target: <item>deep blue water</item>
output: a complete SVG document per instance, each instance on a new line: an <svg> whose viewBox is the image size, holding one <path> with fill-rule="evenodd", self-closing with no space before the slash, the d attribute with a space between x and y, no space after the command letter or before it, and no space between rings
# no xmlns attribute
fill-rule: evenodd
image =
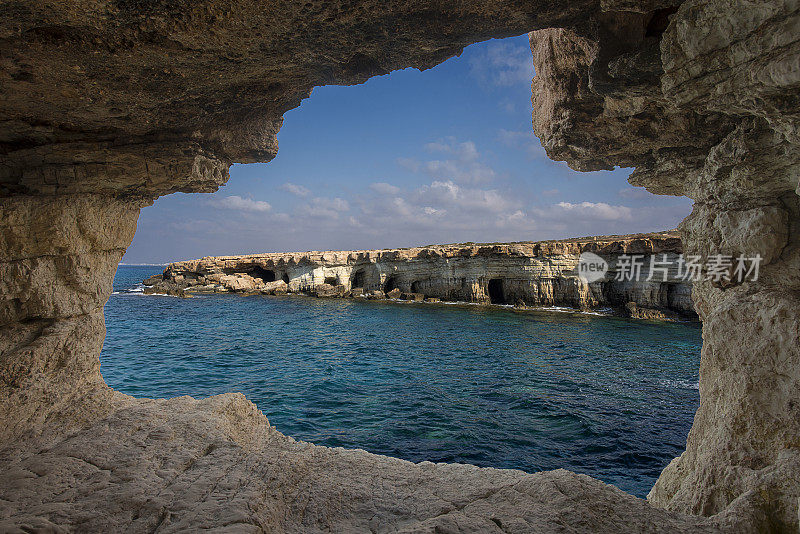
<svg viewBox="0 0 800 534"><path fill-rule="evenodd" d="M358 448L415 461L460 462L533 472L561 467L590 475L643 498L665 465L682 451L699 399L697 387L701 334L697 324L656 323L574 313L521 312L500 308L313 299L308 297L244 297L222 294L183 299L127 293L146 277L161 271L160 267L120 266L115 279L115 291L105 308L107 335L101 359L103 376L111 387L139 397L205 396L232 391L244 392L284 434L323 445Z"/></svg>

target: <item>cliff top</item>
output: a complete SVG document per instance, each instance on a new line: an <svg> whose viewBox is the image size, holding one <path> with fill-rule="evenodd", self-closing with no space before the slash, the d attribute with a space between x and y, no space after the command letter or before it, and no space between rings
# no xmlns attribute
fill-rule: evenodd
<svg viewBox="0 0 800 534"><path fill-rule="evenodd" d="M579 254L586 251L602 254L682 252L681 237L676 229L662 232L580 237L556 240L502 243L460 243L401 248L364 250L333 251L279 252L224 256L210 256L195 260L189 260L170 263L168 268L183 268L201 263L239 262L270 263L299 263L310 262L326 264L384 260L408 260L441 257L464 257L486 255L533 256L552 254Z"/></svg>

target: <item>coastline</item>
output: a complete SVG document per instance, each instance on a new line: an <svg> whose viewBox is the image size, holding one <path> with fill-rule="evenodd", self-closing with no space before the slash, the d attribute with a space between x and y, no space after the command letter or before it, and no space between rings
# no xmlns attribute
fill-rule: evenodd
<svg viewBox="0 0 800 534"><path fill-rule="evenodd" d="M325 298L346 298L434 304L494 305L521 311L562 309L574 312L624 316L642 319L690 321L697 319L691 299L691 282L681 279L676 272L669 272L662 280L619 280L617 274L622 267L620 259L627 255L639 254L646 262L657 256L674 260L682 253L680 234L671 231L620 236L601 236L537 242L477 244L470 243L394 249L292 253L273 253L211 257L168 264L163 273L144 280L144 293L184 297L205 293L235 293L241 295L276 295L299 294ZM604 278L589 283L578 276L577 267L582 253L591 252L608 263L608 271Z"/></svg>

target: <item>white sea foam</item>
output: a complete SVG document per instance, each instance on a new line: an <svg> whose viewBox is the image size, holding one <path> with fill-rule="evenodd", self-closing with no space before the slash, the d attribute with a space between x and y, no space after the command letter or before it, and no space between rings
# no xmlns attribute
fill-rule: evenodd
<svg viewBox="0 0 800 534"><path fill-rule="evenodd" d="M659 381L659 385L666 388L673 389L690 389L699 390L699 382L695 382L687 380L678 380L664 379Z"/></svg>

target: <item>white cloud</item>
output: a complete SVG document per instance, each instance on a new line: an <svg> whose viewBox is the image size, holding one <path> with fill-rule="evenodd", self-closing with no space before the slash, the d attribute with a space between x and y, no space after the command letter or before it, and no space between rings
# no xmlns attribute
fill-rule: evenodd
<svg viewBox="0 0 800 534"><path fill-rule="evenodd" d="M438 209L428 206L424 206L423 210L426 215L437 215L441 216L447 214L446 210L442 209Z"/></svg>
<svg viewBox="0 0 800 534"><path fill-rule="evenodd" d="M299 207L298 211L300 215L311 217L329 219L337 219L341 213L348 211L350 207L348 202L341 198L314 197L310 202Z"/></svg>
<svg viewBox="0 0 800 534"><path fill-rule="evenodd" d="M370 185L371 189L379 193L387 195L395 195L400 192L400 188L396 186L386 183L381 182L379 183L374 183Z"/></svg>
<svg viewBox="0 0 800 534"><path fill-rule="evenodd" d="M490 182L496 178L496 174L493 169L479 161L480 154L474 142L470 141L459 142L453 137L448 137L425 145L425 149L430 152L436 152L446 154L453 157L441 160L437 159L425 162L404 158L398 160L399 164L415 173L420 171L437 180L444 181L451 181L468 184L477 184Z"/></svg>
<svg viewBox="0 0 800 534"><path fill-rule="evenodd" d="M531 50L527 47L501 42L491 42L482 51L471 58L470 62L471 74L481 83L485 85L504 86L511 86L519 84L529 85L534 75L534 70Z"/></svg>
<svg viewBox="0 0 800 534"><path fill-rule="evenodd" d="M341 212L349 210L349 203L345 200L339 197L331 198L318 197L313 199L312 198L312 203L317 206L325 207L337 211L341 211Z"/></svg>
<svg viewBox="0 0 800 534"><path fill-rule="evenodd" d="M503 111L509 114L518 114L517 106L517 102L507 97L503 97L498 103L498 107ZM530 112L529 108L527 111Z"/></svg>
<svg viewBox="0 0 800 534"><path fill-rule="evenodd" d="M264 201L259 201L242 197L237 195L233 195L218 199L211 200L209 203L214 206L221 209L228 209L240 211L255 212L267 212L271 209L271 205Z"/></svg>
<svg viewBox="0 0 800 534"><path fill-rule="evenodd" d="M473 184L486 183L495 179L496 175L495 171L486 165L476 162L465 165L460 162L452 160L433 160L425 163L423 167L425 173L434 178L442 180L450 180L462 183Z"/></svg>
<svg viewBox="0 0 800 534"><path fill-rule="evenodd" d="M434 181L430 185L421 187L416 193L416 199L429 205L440 205L446 207L452 207L468 211L477 211L493 213L499 213L511 209L515 203L505 198L497 191L462 187L451 181Z"/></svg>
<svg viewBox="0 0 800 534"><path fill-rule="evenodd" d="M532 232L538 228L537 221L531 218L528 214L521 210L518 210L508 213L499 214L495 222L495 226L499 228L509 229L515 232L526 231Z"/></svg>
<svg viewBox="0 0 800 534"><path fill-rule="evenodd" d="M562 222L571 220L616 221L633 221L633 211L630 207L620 205L616 206L601 202L596 203L586 202L578 203L560 202L543 209L539 208L533 210L535 215L543 219L548 219Z"/></svg>
<svg viewBox="0 0 800 534"><path fill-rule="evenodd" d="M420 163L417 159L401 157L396 160L397 164L404 168L411 171L415 173L419 171L420 167Z"/></svg>
<svg viewBox="0 0 800 534"><path fill-rule="evenodd" d="M311 192L308 188L294 183L287 182L280 186L280 189L296 196L301 197L307 197Z"/></svg>

